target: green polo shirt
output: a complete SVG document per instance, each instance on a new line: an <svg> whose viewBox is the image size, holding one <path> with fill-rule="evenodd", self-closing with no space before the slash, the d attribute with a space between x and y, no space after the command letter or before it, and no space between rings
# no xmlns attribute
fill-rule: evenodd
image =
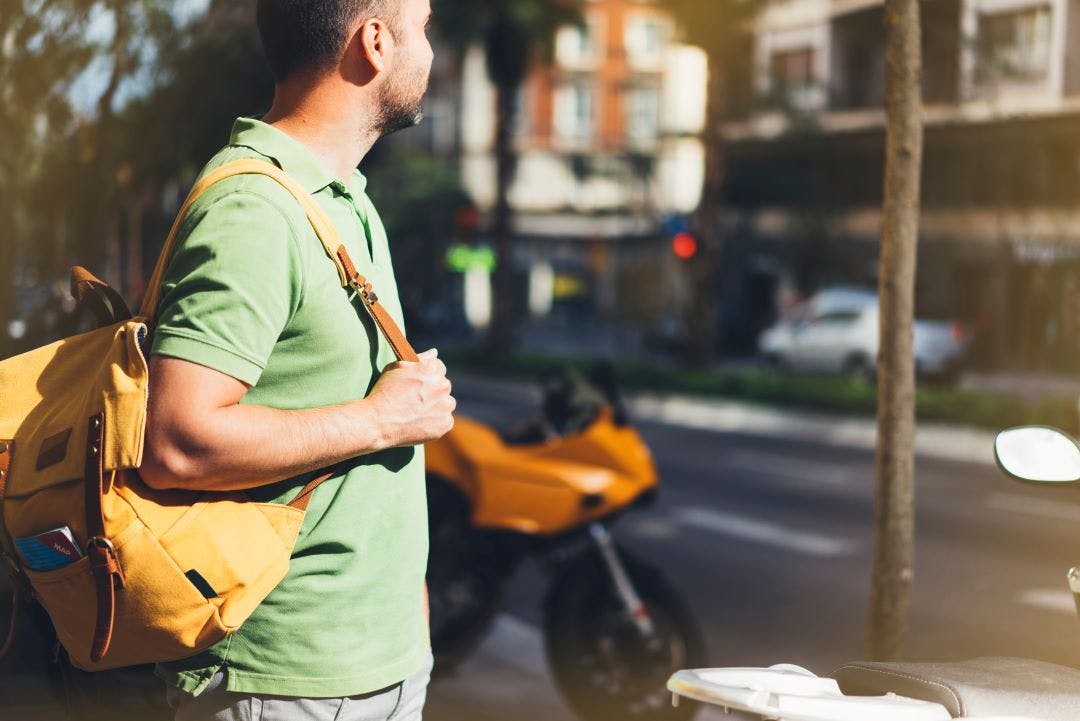
<svg viewBox="0 0 1080 721"><path fill-rule="evenodd" d="M224 665L229 691L315 698L357 695L388 687L419 671L431 651L422 595L428 548L423 448L393 449L356 458L314 493L286 577L233 636L193 658L158 666L158 676L181 689L198 695ZM266 176L246 175L223 181L207 192L187 213L165 280L152 353L190 361L235 377L251 387L241 402L283 409L302 409L329 406L367 397L381 371L396 358L360 304L340 285L338 273L293 196ZM347 184L338 181L302 144L273 127L252 119L237 119L230 143L209 162L203 174L232 160L255 157L272 160L309 191L333 221L358 269L371 281L383 304L400 324L402 316L385 229L365 192L366 178L356 171ZM255 501L288 502L312 476L308 475L250 491Z"/></svg>

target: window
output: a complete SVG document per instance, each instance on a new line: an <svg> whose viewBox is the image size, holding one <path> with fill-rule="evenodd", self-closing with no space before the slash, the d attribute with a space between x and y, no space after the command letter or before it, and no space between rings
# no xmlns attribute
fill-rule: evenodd
<svg viewBox="0 0 1080 721"><path fill-rule="evenodd" d="M814 72L816 57L815 49L808 47L795 49L774 52L770 59L770 89L773 94L782 97L786 97L805 90L814 86L816 81Z"/></svg>
<svg viewBox="0 0 1080 721"><path fill-rule="evenodd" d="M813 319L813 325L827 325L840 326L852 324L859 320L862 315L862 311L856 310L846 310L841 309L824 312Z"/></svg>
<svg viewBox="0 0 1080 721"><path fill-rule="evenodd" d="M597 18L589 17L583 26L566 26L559 30L556 39L556 55L560 64L570 67L578 67L596 62L600 57L601 53L600 24Z"/></svg>
<svg viewBox="0 0 1080 721"><path fill-rule="evenodd" d="M1038 79L1046 75L1049 67L1049 54L1051 26L1050 6L1039 6L1024 10L982 15L980 19L979 34L980 75L983 80L1003 78L1024 79Z"/></svg>
<svg viewBox="0 0 1080 721"><path fill-rule="evenodd" d="M649 143L655 141L659 135L660 91L656 86L647 85L634 87L629 90L627 101L627 133L630 140L639 143Z"/></svg>
<svg viewBox="0 0 1080 721"><path fill-rule="evenodd" d="M555 99L555 113L554 124L557 136L563 141L578 143L591 141L594 133L594 90L591 82L584 79L567 82L558 89Z"/></svg>
<svg viewBox="0 0 1080 721"><path fill-rule="evenodd" d="M630 17L627 21L625 37L625 49L631 64L637 66L658 64L662 59L666 36L665 24L660 18L639 15Z"/></svg>

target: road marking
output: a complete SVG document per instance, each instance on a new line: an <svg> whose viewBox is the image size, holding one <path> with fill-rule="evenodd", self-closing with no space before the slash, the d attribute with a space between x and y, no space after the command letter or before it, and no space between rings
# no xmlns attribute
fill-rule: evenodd
<svg viewBox="0 0 1080 721"><path fill-rule="evenodd" d="M781 523L769 522L715 510L688 507L674 510L674 518L680 525L762 545L782 549L803 555L826 558L853 556L859 546L855 542L791 529Z"/></svg>
<svg viewBox="0 0 1080 721"><path fill-rule="evenodd" d="M628 402L633 418L679 427L718 432L748 434L873 451L876 447L876 426L872 418L837 416L827 414L765 406L735 401L641 392L631 397ZM993 465L993 433L949 424L919 423L916 431L915 450L920 457Z"/></svg>
<svg viewBox="0 0 1080 721"><path fill-rule="evenodd" d="M823 486L833 488L849 488L856 482L856 472L852 469L835 463L816 461L797 457L736 450L725 455L722 460L723 464L731 469L747 473L774 476L799 481L801 486Z"/></svg>
<svg viewBox="0 0 1080 721"><path fill-rule="evenodd" d="M1023 605L1049 611L1073 616L1077 615L1077 607L1072 594L1068 591L1056 589L1030 589L1017 595L1016 601Z"/></svg>
<svg viewBox="0 0 1080 721"><path fill-rule="evenodd" d="M679 531L675 524L661 518L642 518L627 524L627 530L637 536L654 540L668 540L678 537Z"/></svg>
<svg viewBox="0 0 1080 721"><path fill-rule="evenodd" d="M1071 502L1058 501L1004 492L993 492L986 497L986 504L989 508L1049 519L1080 523L1080 507Z"/></svg>

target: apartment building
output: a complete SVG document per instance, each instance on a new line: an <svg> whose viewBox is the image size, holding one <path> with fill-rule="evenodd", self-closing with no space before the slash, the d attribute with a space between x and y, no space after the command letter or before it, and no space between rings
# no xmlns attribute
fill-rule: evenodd
<svg viewBox="0 0 1080 721"><path fill-rule="evenodd" d="M977 333L977 361L991 366L1076 371L1080 345L1080 43L1080 0L923 0L926 145L918 298L920 313L966 321ZM766 5L750 30L754 35L753 101L723 130L729 142L729 238L723 294L730 340L749 349L757 331L777 314L774 298L795 287L804 291L830 283L874 283L878 258L884 149L885 61L882 0L789 0Z"/></svg>
<svg viewBox="0 0 1080 721"><path fill-rule="evenodd" d="M700 50L680 44L675 22L652 0L590 0L585 3L585 24L563 28L556 38L553 64L534 68L522 92L515 144L520 159L510 197L515 213L515 266L524 280L520 285L532 315L544 316L561 306L575 314L623 315L642 303L630 288L648 271L655 273L670 254L669 238L663 231L664 217L691 212L700 201L704 154L700 139L705 117L706 59ZM495 200L494 91L487 79L481 50L468 54L463 68L461 140L463 182L482 211L489 212Z"/></svg>

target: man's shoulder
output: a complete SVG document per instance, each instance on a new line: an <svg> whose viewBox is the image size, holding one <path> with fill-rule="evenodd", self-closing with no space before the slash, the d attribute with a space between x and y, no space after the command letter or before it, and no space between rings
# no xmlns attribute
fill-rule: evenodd
<svg viewBox="0 0 1080 721"><path fill-rule="evenodd" d="M227 204L230 211L247 213L259 216L258 220L262 223L278 220L287 222L295 233L306 226L304 211L290 192L276 181L265 175L252 173L230 177L217 183L208 189L193 203L189 213L194 218L202 216L221 201L233 196L245 198L248 202ZM271 159L247 147L230 145L223 148L209 160L200 172L196 182L222 166L237 160L256 159L274 164ZM277 215L270 209L277 209Z"/></svg>

